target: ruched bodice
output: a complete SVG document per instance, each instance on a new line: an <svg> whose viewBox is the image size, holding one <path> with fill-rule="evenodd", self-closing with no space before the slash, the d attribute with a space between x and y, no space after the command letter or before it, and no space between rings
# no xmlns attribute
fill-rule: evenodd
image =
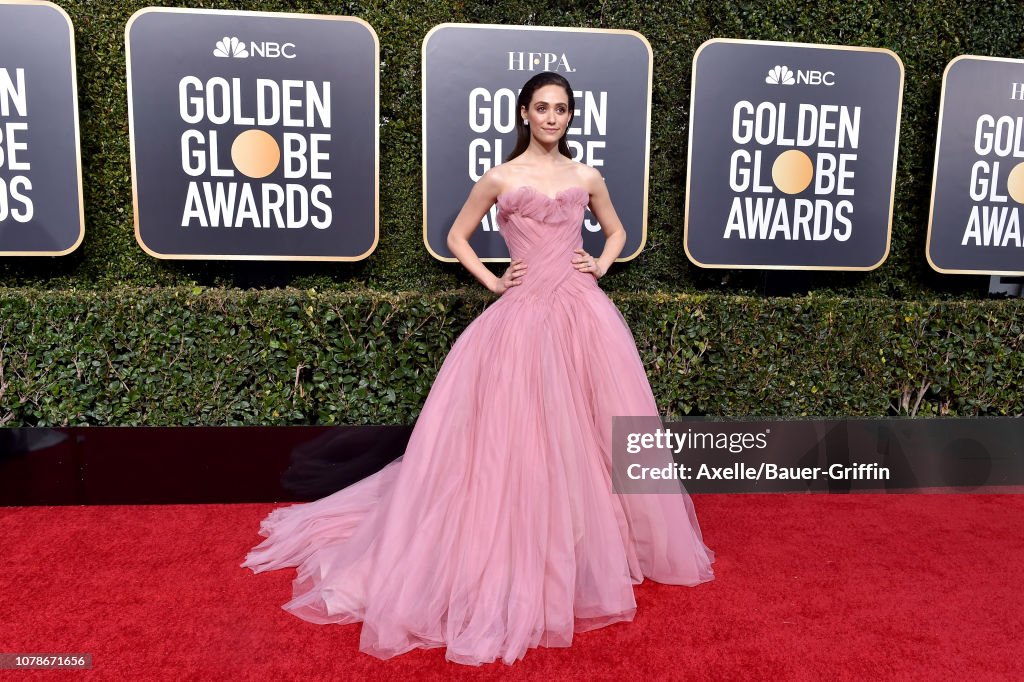
<svg viewBox="0 0 1024 682"><path fill-rule="evenodd" d="M583 187L573 187L560 191L553 198L527 184L498 196L498 224L512 259L522 259L528 266L522 285L515 287L503 295L513 298L525 295L554 292L567 283L572 283L576 287L597 288L596 278L590 273L576 270L573 264L574 250L583 246L581 229L584 211L589 201L589 194Z"/></svg>

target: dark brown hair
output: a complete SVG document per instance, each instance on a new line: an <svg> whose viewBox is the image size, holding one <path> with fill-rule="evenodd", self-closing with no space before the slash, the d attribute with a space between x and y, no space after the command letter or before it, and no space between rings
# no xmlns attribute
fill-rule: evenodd
<svg viewBox="0 0 1024 682"><path fill-rule="evenodd" d="M570 118L567 124L565 132L558 143L559 152L564 156L572 158L566 139L568 131L573 119L575 107L574 95L570 83L562 76L553 72L541 72L528 80L524 85L517 99L515 118L516 122L517 140L514 148L505 160L507 162L520 155L528 148L531 137L529 127L525 125L520 112L524 107L528 112L535 91L540 88L549 85L561 86L567 93Z"/></svg>

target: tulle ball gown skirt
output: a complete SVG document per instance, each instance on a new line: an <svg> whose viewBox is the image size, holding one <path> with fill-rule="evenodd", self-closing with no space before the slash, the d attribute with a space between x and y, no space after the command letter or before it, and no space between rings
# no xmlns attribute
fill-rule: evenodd
<svg viewBox="0 0 1024 682"><path fill-rule="evenodd" d="M663 583L692 586L713 579L713 552L706 547L688 494L615 494L612 488L610 447L613 415L658 415L648 380L626 321L592 276L572 268L573 249L581 244L580 223L588 194L580 187L550 197L528 186L499 196L499 226L514 258L521 257L529 264L524 283L505 292L463 331L444 361L414 427L405 454L380 471L321 500L275 509L259 526L264 541L249 552L243 565L257 572L297 566L292 598L282 608L312 623L362 623L360 650L384 659L417 647L446 647L447 660L475 665L500 660L511 664L535 646L569 647L575 633L634 618L636 605L632 586L646 578Z"/></svg>

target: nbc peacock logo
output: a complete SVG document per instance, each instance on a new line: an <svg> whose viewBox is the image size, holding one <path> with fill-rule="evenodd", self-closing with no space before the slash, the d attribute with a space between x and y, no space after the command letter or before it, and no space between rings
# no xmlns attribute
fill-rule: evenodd
<svg viewBox="0 0 1024 682"><path fill-rule="evenodd" d="M247 58L249 54L245 44L240 41L237 37L228 37L226 36L217 42L213 52L214 56L222 58Z"/></svg>
<svg viewBox="0 0 1024 682"><path fill-rule="evenodd" d="M776 85L780 84L785 85L791 85L795 84L795 78L793 73L787 66L781 65L776 65L769 71L765 80L766 83Z"/></svg>

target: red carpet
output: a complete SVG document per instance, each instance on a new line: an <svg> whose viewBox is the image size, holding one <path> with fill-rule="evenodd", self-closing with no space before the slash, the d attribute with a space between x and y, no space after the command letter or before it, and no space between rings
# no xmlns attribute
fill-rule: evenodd
<svg viewBox="0 0 1024 682"><path fill-rule="evenodd" d="M31 652L93 653L93 671L0 672L3 679L48 678L243 680L467 677L485 679L547 678L622 679L1023 679L1024 670L1024 495L747 495L693 496L707 543L717 554L715 581L692 589L646 583L637 587L637 620L578 635L570 649L531 649L523 662L469 668L445 662L443 649L417 651L383 662L357 651L360 625L320 626L301 621L279 608L289 597L293 569L255 576L237 565L256 541L258 522L274 505L141 506L0 508L0 596L0 653Z"/></svg>

